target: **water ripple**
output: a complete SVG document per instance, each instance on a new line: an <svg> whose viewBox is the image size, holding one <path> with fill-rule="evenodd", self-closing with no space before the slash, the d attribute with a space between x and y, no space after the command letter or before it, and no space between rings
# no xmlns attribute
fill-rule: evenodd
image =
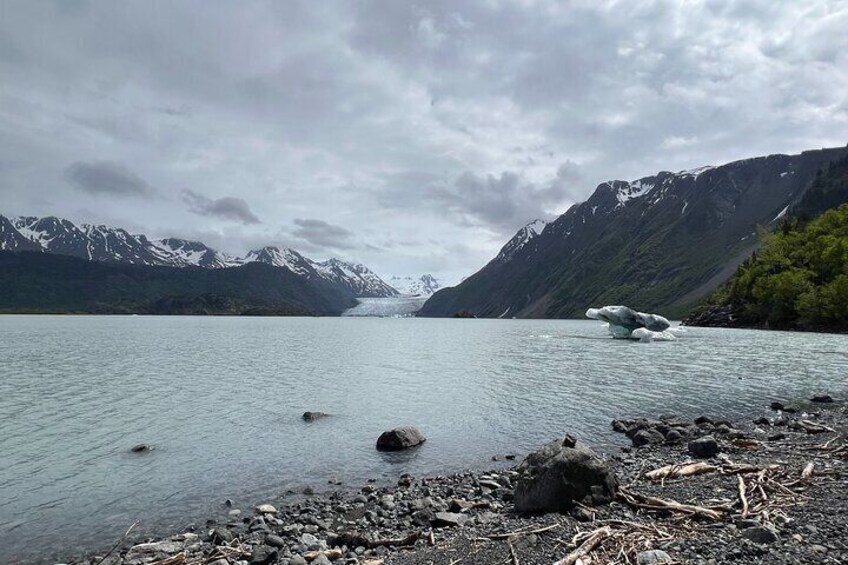
<svg viewBox="0 0 848 565"><path fill-rule="evenodd" d="M0 539L0 561L48 559L63 549L107 545L133 521L141 521L140 532L206 518L227 497L244 506L280 497L288 488L321 487L332 479L354 486L372 477L390 481L405 472L420 474L486 466L493 454L524 452L567 431L603 449L622 441L608 430L613 417L675 412L688 417L707 412L731 416L774 399L843 388L848 359L848 341L842 336L725 330L694 329L680 342L646 344L610 341L596 322L483 320L102 317L0 316ZM405 454L378 454L372 444L383 429L404 424L418 424L430 439L421 449ZM329 411L335 417L306 425L298 416L305 410ZM142 442L156 446L150 454L133 455L128 448Z"/></svg>

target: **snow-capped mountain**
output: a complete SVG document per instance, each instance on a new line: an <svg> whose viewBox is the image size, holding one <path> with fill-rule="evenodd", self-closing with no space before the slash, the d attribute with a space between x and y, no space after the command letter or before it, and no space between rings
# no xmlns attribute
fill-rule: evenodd
<svg viewBox="0 0 848 565"><path fill-rule="evenodd" d="M429 296L433 294L441 288L441 284L436 278L429 274L424 274L417 278L409 276L404 277L394 276L389 280L391 284L401 295L408 296Z"/></svg>
<svg viewBox="0 0 848 565"><path fill-rule="evenodd" d="M325 279L347 287L358 297L386 297L395 296L399 293L363 264L349 263L334 258L323 262L311 263L317 272Z"/></svg>
<svg viewBox="0 0 848 565"><path fill-rule="evenodd" d="M534 222L519 231L492 261L458 285L435 294L423 307L420 316L449 316L464 309L479 317L581 317L589 305L626 304L644 310L679 316L723 282L757 248L756 226L773 225L802 198L818 174L848 153L848 149L841 147L801 152L797 155L774 155L746 159L721 165L674 172L664 171L632 181L613 180L601 183L586 201L576 204L547 225Z"/></svg>
<svg viewBox="0 0 848 565"><path fill-rule="evenodd" d="M512 258L516 253L524 247L544 230L547 222L537 219L523 226L502 248L494 260L497 262L505 262Z"/></svg>
<svg viewBox="0 0 848 565"><path fill-rule="evenodd" d="M67 255L94 261L124 263L142 265L180 267L198 267L212 269L232 267L254 262L263 263L286 269L313 282L321 281L339 288L354 297L386 297L398 295L397 291L364 265L344 262L338 259L317 262L305 257L293 249L269 246L250 251L244 258L230 256L209 247L202 242L173 238L151 240L144 235L134 235L121 228L84 224L76 225L68 220L55 217L26 217L6 218L0 214L0 250L35 251Z"/></svg>

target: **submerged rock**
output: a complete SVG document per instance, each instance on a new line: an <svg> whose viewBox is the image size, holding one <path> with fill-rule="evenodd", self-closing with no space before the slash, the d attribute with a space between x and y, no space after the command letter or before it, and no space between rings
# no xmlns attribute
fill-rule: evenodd
<svg viewBox="0 0 848 565"><path fill-rule="evenodd" d="M147 444L138 444L129 449L133 453L146 453L152 451L153 447Z"/></svg>
<svg viewBox="0 0 848 565"><path fill-rule="evenodd" d="M811 402L820 403L833 403L834 401L830 395L826 394L820 394L822 395L817 395L811 398Z"/></svg>
<svg viewBox="0 0 848 565"><path fill-rule="evenodd" d="M426 441L425 437L417 428L410 426L405 426L383 432L377 441L376 446L378 450L385 451L395 451L407 449L418 445Z"/></svg>
<svg viewBox="0 0 848 565"><path fill-rule="evenodd" d="M589 448L575 443L572 437L553 441L527 457L517 468L519 476L514 495L515 510L523 513L570 510L577 503L592 505L607 503L614 497L618 487L617 480L610 466Z"/></svg>
<svg viewBox="0 0 848 565"><path fill-rule="evenodd" d="M328 417L330 416L330 414L318 411L308 411L303 413L302 418L305 422L310 422Z"/></svg>

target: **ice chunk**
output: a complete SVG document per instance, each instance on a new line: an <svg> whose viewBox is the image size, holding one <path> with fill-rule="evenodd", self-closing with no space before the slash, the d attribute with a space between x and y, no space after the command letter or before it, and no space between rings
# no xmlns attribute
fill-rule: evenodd
<svg viewBox="0 0 848 565"><path fill-rule="evenodd" d="M589 308L586 313L587 318L601 320L607 322L609 331L614 338L637 339L645 341L657 340L670 341L677 339L674 331L668 331L671 325L669 321L662 316L638 312L625 306L606 306L602 308Z"/></svg>

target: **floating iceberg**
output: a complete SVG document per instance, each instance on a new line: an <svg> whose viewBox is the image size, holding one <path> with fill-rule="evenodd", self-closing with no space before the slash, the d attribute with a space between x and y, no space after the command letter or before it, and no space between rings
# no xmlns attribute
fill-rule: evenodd
<svg viewBox="0 0 848 565"><path fill-rule="evenodd" d="M662 316L635 311L625 306L607 306L598 309L592 308L587 310L586 317L607 322L609 331L613 338L622 339L636 339L642 341L674 341L684 330L680 328L671 328L670 322Z"/></svg>

